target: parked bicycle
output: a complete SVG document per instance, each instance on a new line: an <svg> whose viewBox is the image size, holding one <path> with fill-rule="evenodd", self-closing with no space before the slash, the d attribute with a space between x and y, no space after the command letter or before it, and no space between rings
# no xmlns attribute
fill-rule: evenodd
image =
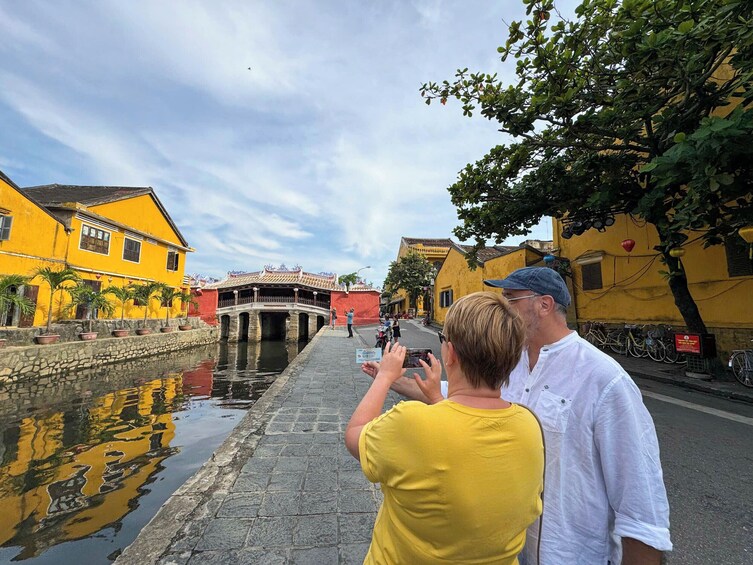
<svg viewBox="0 0 753 565"><path fill-rule="evenodd" d="M729 366L738 382L747 387L753 388L753 349L743 349L741 350L733 350L732 354L729 360Z"/></svg>
<svg viewBox="0 0 753 565"><path fill-rule="evenodd" d="M600 322L586 322L583 327L583 337L592 344L603 349L610 348L613 352L623 355L630 355L634 357L649 357L653 360L659 362L663 361L669 363L683 362L681 355L676 352L674 341L674 333L671 326L663 325L652 327L627 324L620 328L607 328L605 324Z"/></svg>

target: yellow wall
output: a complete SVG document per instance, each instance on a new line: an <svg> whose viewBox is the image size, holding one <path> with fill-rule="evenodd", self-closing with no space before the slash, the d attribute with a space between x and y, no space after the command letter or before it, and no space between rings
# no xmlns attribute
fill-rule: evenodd
<svg viewBox="0 0 753 565"><path fill-rule="evenodd" d="M487 279L499 279L503 278L516 269L541 263L541 256L525 248L513 252L487 261L483 265L472 271L468 265L465 254L455 248L451 248L436 278L434 293L434 320L443 324L449 307L441 307L440 296L441 292L452 289L454 302L461 297L478 291L492 290L492 288L484 285L483 281Z"/></svg>
<svg viewBox="0 0 753 565"><path fill-rule="evenodd" d="M560 235L562 226L556 220L554 227L555 246L560 248L560 255L571 260L575 287L575 299L578 321L596 320L611 323L631 322L644 324L667 323L679 328L684 324L666 280L658 271L667 271L653 247L658 244L658 236L653 226L631 220L628 216L617 216L615 224L602 233L592 229L579 236L563 240ZM753 276L729 277L724 245L703 249L701 240L684 245L686 253L682 260L689 283L689 289L697 304L704 321L709 328L752 328L753 318ZM582 291L582 268L576 261L595 252L604 252L601 264L603 289ZM636 243L631 253L627 253L619 244L626 239L633 239ZM746 343L725 344L716 336L721 349L726 350ZM700 232L692 232L688 241L698 238Z"/></svg>
<svg viewBox="0 0 753 565"><path fill-rule="evenodd" d="M398 260L411 252L415 252L421 255L433 265L442 262L448 254L449 247L435 246L427 246L423 244L404 245L402 241L398 252ZM392 306L393 312L407 312L411 306L408 293L403 289L398 289L395 294L393 300L399 297L403 298L405 302ZM426 314L423 296L418 296L416 303L416 316L422 316Z"/></svg>
<svg viewBox="0 0 753 565"><path fill-rule="evenodd" d="M180 241L167 220L160 211L153 198L149 195L143 195L119 201L89 206L90 211L130 226L138 230L179 245Z"/></svg>

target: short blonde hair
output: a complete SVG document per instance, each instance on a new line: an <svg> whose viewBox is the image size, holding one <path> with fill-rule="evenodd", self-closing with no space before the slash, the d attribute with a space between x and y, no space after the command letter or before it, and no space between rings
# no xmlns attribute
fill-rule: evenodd
<svg viewBox="0 0 753 565"><path fill-rule="evenodd" d="M517 311L513 309L501 294L490 292L478 292L460 298L451 307L447 315L443 332L453 345L458 357L461 369L471 385L475 388L483 387L498 388L507 383L510 374L520 359L525 340L525 326Z"/></svg>

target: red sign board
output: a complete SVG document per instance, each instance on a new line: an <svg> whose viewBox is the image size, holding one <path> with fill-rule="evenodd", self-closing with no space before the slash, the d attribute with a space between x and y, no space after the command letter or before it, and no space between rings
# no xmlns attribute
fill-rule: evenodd
<svg viewBox="0 0 753 565"><path fill-rule="evenodd" d="M677 333L675 336L675 347L677 352L682 353L686 353L700 355L701 353L701 336L698 334L683 334Z"/></svg>

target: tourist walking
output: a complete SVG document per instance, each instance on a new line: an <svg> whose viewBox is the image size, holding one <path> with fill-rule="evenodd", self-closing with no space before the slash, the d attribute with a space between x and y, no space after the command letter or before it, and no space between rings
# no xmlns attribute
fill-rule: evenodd
<svg viewBox="0 0 753 565"><path fill-rule="evenodd" d="M396 315L392 323L392 328L393 336L397 341L401 336L400 327L398 315L397 317Z"/></svg>
<svg viewBox="0 0 753 565"><path fill-rule="evenodd" d="M353 336L353 331L352 331L354 315L354 308L351 308L347 313L346 317L347 321L348 338L352 338Z"/></svg>
<svg viewBox="0 0 753 565"><path fill-rule="evenodd" d="M337 313L336 308L332 308L331 311L331 316L330 321L331 329L334 329L336 324L337 317Z"/></svg>
<svg viewBox="0 0 753 565"><path fill-rule="evenodd" d="M380 414L391 384L402 377L406 348L398 344L388 344L374 381L350 419L345 436L346 448L360 461L363 472L371 482L379 483L384 499L376 520L365 564L469 563L514 565L524 544L527 527L541 515L544 462L543 433L536 419L528 409L501 399L498 391L519 359L525 336L524 324L511 306L499 294L484 292L462 297L448 310L443 334L439 333L440 347L449 385L448 399L441 398L440 385L442 367L437 358L430 354L430 365L420 360L427 380L414 373L414 382L433 403L401 402L384 414Z"/></svg>
<svg viewBox="0 0 753 565"><path fill-rule="evenodd" d="M520 565L556 565L574 563L595 563L660 565L662 552L672 550L669 528L669 507L663 479L658 442L653 421L634 382L617 362L567 328L566 311L571 295L557 271L543 267L526 267L513 272L505 279L484 281L488 285L503 289L504 296L523 319L528 330L527 345L501 394L505 399L530 407L541 420L545 432L547 461L544 499L546 511L540 538L538 524L529 528L525 548L520 557ZM427 402L431 401L412 379L401 378L391 386L398 393ZM369 362L361 367L372 378L378 371L379 363ZM540 554L537 562L537 547L540 541Z"/></svg>

